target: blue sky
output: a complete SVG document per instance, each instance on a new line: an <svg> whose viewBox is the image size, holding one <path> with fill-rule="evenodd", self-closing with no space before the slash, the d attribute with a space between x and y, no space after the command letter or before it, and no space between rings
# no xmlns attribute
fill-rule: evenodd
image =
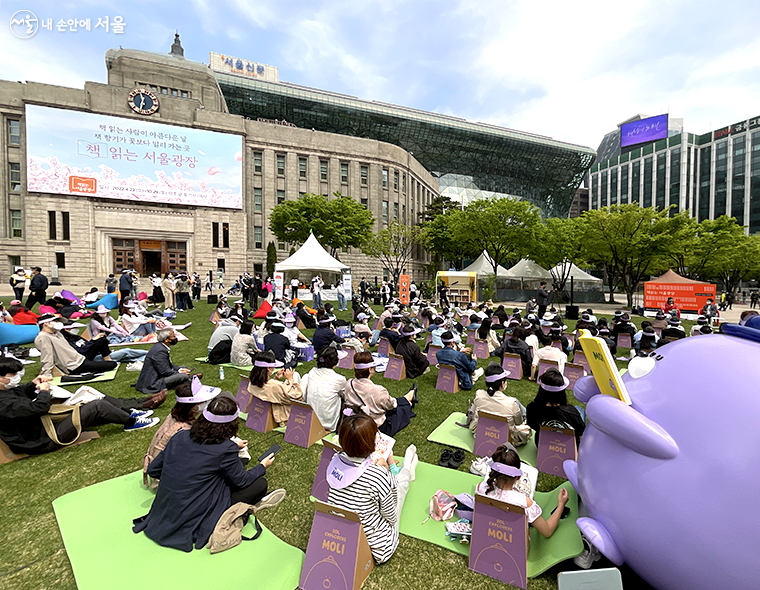
<svg viewBox="0 0 760 590"><path fill-rule="evenodd" d="M106 82L104 51L118 46L168 53L175 29L179 29L187 58L207 63L209 50L279 67L280 80L510 127L596 148L604 134L635 113L654 115L668 112L684 119L686 131L702 133L760 114L760 2L744 1L578 1L393 1L263 1L223 0L99 2L5 1L0 1L0 79L38 81L81 89L85 80ZM63 32L41 29L30 39L19 40L10 33L10 16L20 9L32 10L40 19L91 19L91 31ZM121 35L94 28L98 18L122 16L127 26Z"/></svg>

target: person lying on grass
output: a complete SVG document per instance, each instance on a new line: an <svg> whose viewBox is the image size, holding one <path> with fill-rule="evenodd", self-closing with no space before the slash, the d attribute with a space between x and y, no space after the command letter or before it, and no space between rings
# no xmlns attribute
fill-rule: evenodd
<svg viewBox="0 0 760 590"><path fill-rule="evenodd" d="M551 537L558 527L561 516L568 499L568 491L562 487L558 496L558 506L548 519L543 518L541 507L525 494L511 488L519 481L522 474L519 455L511 445L500 445L492 456L493 462L490 467L490 473L487 479L476 486L476 493L488 496L525 508L525 513L529 523L544 537Z"/></svg>

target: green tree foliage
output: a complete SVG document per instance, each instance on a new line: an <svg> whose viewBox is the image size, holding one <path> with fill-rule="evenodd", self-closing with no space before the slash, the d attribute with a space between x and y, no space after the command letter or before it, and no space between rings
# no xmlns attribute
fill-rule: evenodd
<svg viewBox="0 0 760 590"><path fill-rule="evenodd" d="M461 269L462 259L467 256L476 256L480 253L470 240L463 239L458 230L462 223L462 218L466 215L465 211L456 208L448 210L445 214L439 215L423 225L422 237L425 247L440 260L449 260Z"/></svg>
<svg viewBox="0 0 760 590"><path fill-rule="evenodd" d="M268 276L274 277L275 267L277 261L277 251L274 242L270 241L267 247L267 256L266 267Z"/></svg>
<svg viewBox="0 0 760 590"><path fill-rule="evenodd" d="M367 239L362 247L364 253L379 260L383 267L388 270L393 282L397 284L399 276L412 258L418 245L422 244L422 229L418 226L409 227L394 221L385 229L373 234Z"/></svg>
<svg viewBox="0 0 760 590"><path fill-rule="evenodd" d="M352 198L335 192L335 199L329 200L322 195L308 194L296 201L286 201L274 207L270 214L269 228L281 241L302 243L306 241L311 231L324 247L329 249L333 256L342 248L353 246L360 247L371 231L374 224L374 218L368 210Z"/></svg>
<svg viewBox="0 0 760 590"><path fill-rule="evenodd" d="M508 198L495 198L478 200L470 204L461 215L456 215L452 221L451 228L454 240L464 245L471 255L480 254L484 249L491 256L494 274L496 274L498 265L508 265L531 253L535 246L541 222L538 209L527 201L520 201Z"/></svg>
<svg viewBox="0 0 760 590"><path fill-rule="evenodd" d="M746 236L742 232L731 240L730 245L714 250L705 265L703 271L706 278L719 279L723 282L724 288L727 292L733 293L739 286L740 282L757 277L760 272L760 235Z"/></svg>
<svg viewBox="0 0 760 590"><path fill-rule="evenodd" d="M584 263L584 247L582 239L582 226L583 220L579 218L547 218L540 227L534 250L531 256L537 263L543 267L551 270L555 289L560 293L565 289L573 263L578 266ZM553 267L561 265L556 271Z"/></svg>
<svg viewBox="0 0 760 590"><path fill-rule="evenodd" d="M603 266L609 275L618 280L626 294L628 305L632 306L634 293L640 281L649 275L651 269L673 249L675 238L670 229L673 224L667 210L658 211L654 208L642 208L637 204L626 204L585 212L581 224L584 255L588 261Z"/></svg>
<svg viewBox="0 0 760 590"><path fill-rule="evenodd" d="M425 207L424 211L420 211L420 222L427 223L431 222L439 216L444 214L452 210L461 210L459 203L444 195L437 195L431 199L430 203Z"/></svg>

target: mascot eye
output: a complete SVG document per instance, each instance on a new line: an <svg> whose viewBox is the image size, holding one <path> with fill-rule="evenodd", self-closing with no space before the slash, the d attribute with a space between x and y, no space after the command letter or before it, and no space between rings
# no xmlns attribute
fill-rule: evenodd
<svg viewBox="0 0 760 590"><path fill-rule="evenodd" d="M628 373L634 380L645 376L651 372L655 368L656 360L654 356L647 356L645 357L635 357L628 363Z"/></svg>

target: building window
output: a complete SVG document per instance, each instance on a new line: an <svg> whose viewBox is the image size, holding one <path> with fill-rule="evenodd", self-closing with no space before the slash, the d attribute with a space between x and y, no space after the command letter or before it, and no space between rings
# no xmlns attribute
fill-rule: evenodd
<svg viewBox="0 0 760 590"><path fill-rule="evenodd" d="M189 98L189 94L188 91L182 91L181 94L182 98Z"/></svg>
<svg viewBox="0 0 760 590"><path fill-rule="evenodd" d="M219 222L212 222L212 248L219 248Z"/></svg>
<svg viewBox="0 0 760 590"><path fill-rule="evenodd" d="M70 240L70 213L65 211L61 213L62 217L62 238L65 242Z"/></svg>
<svg viewBox="0 0 760 590"><path fill-rule="evenodd" d="M393 183L394 187L394 190L398 190L399 188L399 173L396 169L396 171L394 171L394 179Z"/></svg>
<svg viewBox="0 0 760 590"><path fill-rule="evenodd" d="M388 188L388 170L383 168L382 173L382 187L386 189Z"/></svg>
<svg viewBox="0 0 760 590"><path fill-rule="evenodd" d="M285 200L285 191L283 190L277 190L277 204L282 204Z"/></svg>
<svg viewBox="0 0 760 590"><path fill-rule="evenodd" d="M323 181L327 182L328 180L328 161L324 160L320 160L320 180Z"/></svg>
<svg viewBox="0 0 760 590"><path fill-rule="evenodd" d="M56 211L48 211L48 228L49 240L56 240L57 238L56 215Z"/></svg>
<svg viewBox="0 0 760 590"><path fill-rule="evenodd" d="M229 223L222 223L222 248L230 248L230 240Z"/></svg>
<svg viewBox="0 0 760 590"><path fill-rule="evenodd" d="M262 190L261 188L254 188L254 212L261 213L263 209L263 205Z"/></svg>
<svg viewBox="0 0 760 590"><path fill-rule="evenodd" d="M306 193L304 192L299 192L298 198L301 199L305 197Z"/></svg>
<svg viewBox="0 0 760 590"><path fill-rule="evenodd" d="M179 93L177 89L171 89L171 92L172 96L179 96Z"/></svg>
<svg viewBox="0 0 760 590"><path fill-rule="evenodd" d="M402 205L402 222L405 223L406 223L406 204Z"/></svg>
<svg viewBox="0 0 760 590"><path fill-rule="evenodd" d="M23 238L22 210L10 210L11 226L11 238Z"/></svg>
<svg viewBox="0 0 760 590"><path fill-rule="evenodd" d="M388 202L383 200L382 205L382 218L383 222L387 224L388 220Z"/></svg>
<svg viewBox="0 0 760 590"><path fill-rule="evenodd" d="M299 178L304 179L308 178L307 177L307 158L299 158L298 162L299 166Z"/></svg>
<svg viewBox="0 0 760 590"><path fill-rule="evenodd" d="M368 184L368 167L366 166L361 166L360 169L360 182L362 186L367 186Z"/></svg>
<svg viewBox="0 0 760 590"><path fill-rule="evenodd" d="M263 165L262 160L263 162L263 156L261 152L254 152L253 156L254 164L254 172L259 174L262 173Z"/></svg>
<svg viewBox="0 0 760 590"><path fill-rule="evenodd" d="M20 163L9 163L9 170L10 192L20 192L21 188L21 178Z"/></svg>
<svg viewBox="0 0 760 590"><path fill-rule="evenodd" d="M65 253L61 252L56 252L55 254L56 260L56 264L59 269L64 269L66 268L65 261Z"/></svg>
<svg viewBox="0 0 760 590"><path fill-rule="evenodd" d="M226 268L225 259L223 258L218 258L217 261L217 269L223 271L221 272L226 272Z"/></svg>
<svg viewBox="0 0 760 590"><path fill-rule="evenodd" d="M399 207L398 203L393 203L393 217L394 221L398 221Z"/></svg>
<svg viewBox="0 0 760 590"><path fill-rule="evenodd" d="M263 245L263 226L254 226L254 247L257 249L262 249Z"/></svg>
<svg viewBox="0 0 760 590"><path fill-rule="evenodd" d="M362 197L361 200L361 205L365 207L365 209L368 209L368 198L364 197Z"/></svg>
<svg viewBox="0 0 760 590"><path fill-rule="evenodd" d="M402 192L406 192L406 174L404 173L402 173Z"/></svg>
<svg viewBox="0 0 760 590"><path fill-rule="evenodd" d="M347 254L350 253L350 248L348 247L342 247L342 252Z"/></svg>
<svg viewBox="0 0 760 590"><path fill-rule="evenodd" d="M277 245L278 243L278 250L283 251L286 249L286 243L282 241L278 240Z"/></svg>
<svg viewBox="0 0 760 590"><path fill-rule="evenodd" d="M167 95L168 93L168 88L165 87L161 87L161 93Z"/></svg>
<svg viewBox="0 0 760 590"><path fill-rule="evenodd" d="M349 179L349 171L348 163L346 162L341 162L340 167L341 183L346 184L348 183Z"/></svg>
<svg viewBox="0 0 760 590"><path fill-rule="evenodd" d="M276 157L276 172L278 176L285 176L285 155L279 153Z"/></svg>
<svg viewBox="0 0 760 590"><path fill-rule="evenodd" d="M8 261L10 269L9 274L13 274L17 268L21 266L21 257L17 255L8 255Z"/></svg>
<svg viewBox="0 0 760 590"><path fill-rule="evenodd" d="M20 145L20 120L8 119L8 141L9 145Z"/></svg>

